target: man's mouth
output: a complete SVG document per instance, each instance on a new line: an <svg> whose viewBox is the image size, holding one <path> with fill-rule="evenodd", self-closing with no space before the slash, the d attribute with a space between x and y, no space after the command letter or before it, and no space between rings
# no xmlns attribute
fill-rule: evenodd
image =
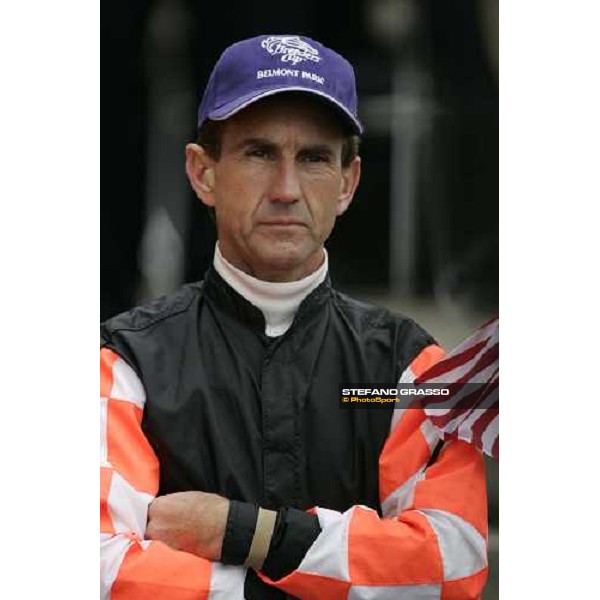
<svg viewBox="0 0 600 600"><path fill-rule="evenodd" d="M259 225L271 226L284 227L294 227L292 226L301 227L306 227L306 223L302 220L291 218L283 218L275 218L263 220L259 221Z"/></svg>

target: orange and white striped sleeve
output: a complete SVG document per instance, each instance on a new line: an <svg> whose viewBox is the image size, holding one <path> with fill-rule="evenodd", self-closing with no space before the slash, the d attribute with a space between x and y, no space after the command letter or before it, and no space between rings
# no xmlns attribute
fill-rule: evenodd
<svg viewBox="0 0 600 600"><path fill-rule="evenodd" d="M145 392L141 382L131 367L111 349L102 348L100 355L101 389L100 400L101 427L100 440L101 461L100 472L101 494L100 502L101 550L101 599L106 600L146 600L153 598L164 600L243 600L245 569L237 566L227 566L172 549L162 542L144 540L148 506L157 494L159 482L159 466L157 457L142 431L141 423L145 400Z"/></svg>
<svg viewBox="0 0 600 600"><path fill-rule="evenodd" d="M266 582L304 600L469 600L479 598L487 578L487 508L484 464L481 454L470 444L460 441L446 442L437 455L441 440L422 409L396 409L391 425L391 430L380 456L379 472L382 518L372 509L356 505L343 513L320 508L315 509L322 530L296 570L276 582L261 574ZM421 352L406 371L404 382L412 380L444 355L438 346L429 346Z"/></svg>

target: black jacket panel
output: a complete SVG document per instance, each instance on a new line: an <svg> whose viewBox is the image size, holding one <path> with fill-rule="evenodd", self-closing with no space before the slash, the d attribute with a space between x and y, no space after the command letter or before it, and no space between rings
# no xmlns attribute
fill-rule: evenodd
<svg viewBox="0 0 600 600"><path fill-rule="evenodd" d="M378 459L389 430L392 408L341 410L339 406L339 384L356 382L395 385L401 373L424 347L436 342L411 320L355 301L331 288L326 280L303 301L290 329L277 339L265 336L263 314L238 294L211 267L203 283L186 285L173 295L109 320L101 326L102 343L116 351L138 372L147 393L142 427L158 455L161 467L160 494L189 490L201 490L275 509L285 506L303 509L317 505L341 511L359 503L378 509Z"/></svg>

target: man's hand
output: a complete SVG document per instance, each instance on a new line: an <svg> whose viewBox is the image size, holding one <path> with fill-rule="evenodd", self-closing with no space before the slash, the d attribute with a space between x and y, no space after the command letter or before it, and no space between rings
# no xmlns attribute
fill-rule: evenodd
<svg viewBox="0 0 600 600"><path fill-rule="evenodd" d="M220 560L229 508L229 500L215 494L193 491L175 493L158 497L149 505L146 539L161 541L175 549L185 551L210 560Z"/></svg>

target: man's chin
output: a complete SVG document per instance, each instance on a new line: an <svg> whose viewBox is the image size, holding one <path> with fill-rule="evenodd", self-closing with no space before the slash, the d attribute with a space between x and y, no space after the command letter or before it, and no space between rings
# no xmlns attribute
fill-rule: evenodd
<svg viewBox="0 0 600 600"><path fill-rule="evenodd" d="M299 279L309 274L318 268L322 262L320 249L312 252L295 244L287 242L278 242L256 254L260 256L256 270L262 272L264 277L267 277L272 280L290 280Z"/></svg>

